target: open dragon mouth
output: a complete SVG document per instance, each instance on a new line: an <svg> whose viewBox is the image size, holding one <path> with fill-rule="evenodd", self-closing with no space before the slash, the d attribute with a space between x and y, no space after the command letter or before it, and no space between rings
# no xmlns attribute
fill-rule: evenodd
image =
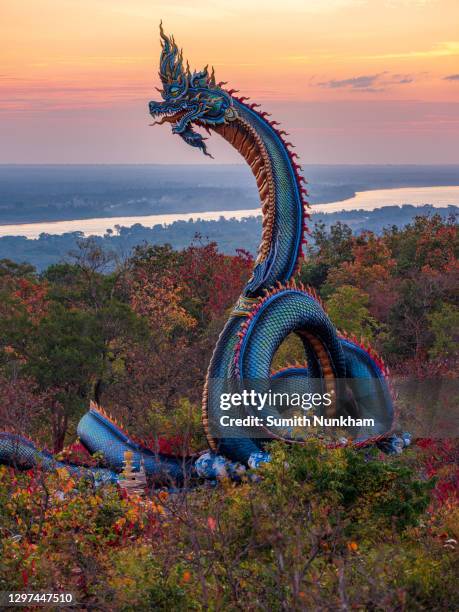
<svg viewBox="0 0 459 612"><path fill-rule="evenodd" d="M186 143L203 151L205 155L212 157L207 151L203 136L193 130L193 124L198 124L198 119L202 110L199 104L190 104L185 102L170 104L158 102L149 102L149 111L151 116L154 120L152 126L168 123L172 124L172 132L179 135Z"/></svg>
<svg viewBox="0 0 459 612"><path fill-rule="evenodd" d="M151 115L154 120L151 125L161 125L165 123L165 122L174 123L178 122L185 114L186 111L183 109L178 110L174 109L175 110L161 110L150 112Z"/></svg>

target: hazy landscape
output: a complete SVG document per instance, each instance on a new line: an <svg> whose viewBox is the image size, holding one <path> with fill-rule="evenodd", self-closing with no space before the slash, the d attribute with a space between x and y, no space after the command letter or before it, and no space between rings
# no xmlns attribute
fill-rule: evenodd
<svg viewBox="0 0 459 612"><path fill-rule="evenodd" d="M93 218L205 211L252 209L258 207L258 196L254 180L247 165L207 165L0 165L0 225L6 224ZM310 201L314 204L334 202L352 197L358 191L387 188L459 185L459 165L434 166L346 165L308 165L302 169L309 183Z"/></svg>
<svg viewBox="0 0 459 612"><path fill-rule="evenodd" d="M254 255L261 235L261 218L252 216L259 205L255 182L246 165L93 165L5 165L0 167L0 257L31 263L40 270L65 258L85 234L101 234L93 239L123 258L139 243L169 244L178 249L185 248L199 235L203 241L216 241L223 252L232 253L242 246ZM352 198L358 192L365 192L366 204L373 196L371 190L459 185L459 166L389 166L317 165L304 168L309 184L311 206L320 205L321 213L315 212L310 225L321 220L328 226L338 221L346 222L355 232L371 230L377 233L392 225L404 226L417 215L435 212L445 217L457 212L459 200L452 205L439 207L437 201L428 201L422 206L412 206L407 192L407 200L403 206L388 206L387 194L381 201L381 207L374 210L353 210L325 213L328 203L332 211L337 209L332 203ZM154 219L147 223L140 217L150 215L200 213L216 210L211 219L178 220L167 225ZM116 217L129 217L129 222L116 225ZM57 229L69 221L69 231ZM84 228L88 225L99 229L89 232ZM88 223L101 218L108 223ZM32 223L40 223L36 231ZM232 210L236 218L230 218Z"/></svg>

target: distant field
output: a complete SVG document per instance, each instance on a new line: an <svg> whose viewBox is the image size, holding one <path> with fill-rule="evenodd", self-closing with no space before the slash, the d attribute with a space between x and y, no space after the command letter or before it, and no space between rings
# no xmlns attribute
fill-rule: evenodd
<svg viewBox="0 0 459 612"><path fill-rule="evenodd" d="M85 219L100 217L143 216L158 214L253 209L258 207L258 198L254 179L245 165L212 165L162 166L157 165L83 166L0 165L0 225L7 224ZM336 166L312 165L304 168L304 173L309 182L310 203L329 203L353 197L356 192L395 187L419 187L459 185L459 166Z"/></svg>

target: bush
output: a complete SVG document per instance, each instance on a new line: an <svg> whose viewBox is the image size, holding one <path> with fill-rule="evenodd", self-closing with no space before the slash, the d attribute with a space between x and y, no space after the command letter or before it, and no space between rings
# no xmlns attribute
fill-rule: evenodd
<svg viewBox="0 0 459 612"><path fill-rule="evenodd" d="M180 492L152 491L152 499L124 498L114 485L95 489L88 481L71 479L65 470L51 475L38 472L16 473L5 467L0 468L0 589L72 590L83 607L116 610L239 610L307 610L345 608L365 609L450 610L459 606L455 584L455 565L458 559L459 508L451 497L440 506L428 497L433 481L426 478L426 452L418 448L397 457L384 457L372 450L328 449L315 439L302 446L271 445L272 460L239 484L230 481Z"/></svg>

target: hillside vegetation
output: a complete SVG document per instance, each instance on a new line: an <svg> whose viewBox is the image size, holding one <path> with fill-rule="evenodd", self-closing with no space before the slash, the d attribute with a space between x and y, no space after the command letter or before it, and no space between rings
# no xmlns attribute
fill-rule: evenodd
<svg viewBox="0 0 459 612"><path fill-rule="evenodd" d="M327 449L314 439L303 447L272 446L272 461L238 484L223 481L216 486L202 485L187 491L152 490L148 500L125 498L114 485L98 489L65 473L22 472L0 466L0 590L20 589L74 591L82 609L121 610L333 610L449 610L459 607L456 585L459 531L457 440L420 440L400 456L385 456L375 450ZM242 250L233 256L220 253L214 243L196 243L180 251L167 246L139 245L122 260L90 240L81 240L69 263L52 265L39 275L32 266L4 260L0 263L0 429L16 429L59 454L75 437L76 424L93 398L121 420L129 431L158 444L164 451L206 449L200 421L200 395L211 352L227 316L253 266L253 256ZM317 289L336 327L366 338L384 357L393 372L422 379L457 376L459 313L457 302L458 236L455 220L420 216L403 229L388 228L379 236L367 231L357 236L342 222L327 228L318 223L297 278ZM278 356L279 365L293 357L283 353Z"/></svg>

